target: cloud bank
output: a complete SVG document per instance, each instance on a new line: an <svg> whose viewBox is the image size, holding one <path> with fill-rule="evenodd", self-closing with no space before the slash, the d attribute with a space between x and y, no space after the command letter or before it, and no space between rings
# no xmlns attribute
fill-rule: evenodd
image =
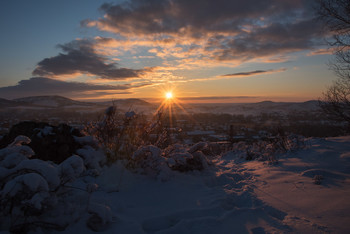
<svg viewBox="0 0 350 234"><path fill-rule="evenodd" d="M0 87L0 97L2 98L11 99L29 96L42 95L59 95L68 97L73 98L82 98L91 97L89 98L99 97L104 95L108 95L110 96L120 94L129 94L133 88L139 87L141 86L133 86L128 84L124 85L103 85L91 84L79 82L69 82L52 79L41 77L34 77L27 80L23 80L19 81L17 85L4 87Z"/></svg>
<svg viewBox="0 0 350 234"><path fill-rule="evenodd" d="M135 78L146 71L146 69L139 69L119 68L118 63L112 62L107 58L97 53L94 48L95 44L92 40L77 40L58 46L64 52L54 57L46 58L39 62L32 74L36 76L55 77L65 75L86 74L95 76L101 78L115 80L122 80L126 78Z"/></svg>
<svg viewBox="0 0 350 234"><path fill-rule="evenodd" d="M189 0L132 0L121 4L106 3L101 6L100 10L104 13L104 17L97 20L82 20L82 26L95 27L101 30L111 32L125 38L135 38L140 41L147 38L152 42L166 41L173 42L178 47L177 54L181 53L187 57L197 51L196 58L224 61L245 61L298 51L312 49L319 45L322 32L320 22L314 19L313 0L243 0L205 0L201 1ZM156 55L176 54L176 51L169 51L169 45L162 44L157 50Z"/></svg>

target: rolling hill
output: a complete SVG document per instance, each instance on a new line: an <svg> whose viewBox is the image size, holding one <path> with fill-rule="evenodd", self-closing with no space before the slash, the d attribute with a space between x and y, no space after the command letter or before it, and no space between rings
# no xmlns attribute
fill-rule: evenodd
<svg viewBox="0 0 350 234"><path fill-rule="evenodd" d="M27 97L15 99L13 101L17 103L24 103L28 105L38 106L47 107L60 107L76 105L83 106L92 106L97 104L93 103L92 103L77 101L65 97L59 96L30 96L32 97Z"/></svg>

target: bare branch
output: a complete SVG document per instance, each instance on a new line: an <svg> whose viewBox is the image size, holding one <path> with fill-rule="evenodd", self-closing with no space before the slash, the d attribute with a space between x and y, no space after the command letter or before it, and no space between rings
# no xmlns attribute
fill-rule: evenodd
<svg viewBox="0 0 350 234"><path fill-rule="evenodd" d="M327 90L323 95L323 99L320 101L320 105L324 113L328 116L339 121L343 121L347 122L349 132L350 130L350 0L317 0L319 5L318 12L319 17L325 24L328 33L332 36L333 40L329 41L329 45L335 49L335 60L330 64L330 68L334 71L338 78Z"/></svg>

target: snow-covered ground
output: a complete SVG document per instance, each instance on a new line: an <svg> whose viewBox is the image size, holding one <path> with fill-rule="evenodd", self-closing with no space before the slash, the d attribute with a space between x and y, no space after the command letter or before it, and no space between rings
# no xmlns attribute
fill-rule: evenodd
<svg viewBox="0 0 350 234"><path fill-rule="evenodd" d="M312 139L308 140L309 148L283 157L279 160L279 164L271 167L256 161L241 164L245 170L250 171L256 179L254 185L254 191L260 199L267 204L277 208L287 214L283 221L299 232L311 233L316 232L350 233L350 142L350 137L337 137L339 138L317 139Z"/></svg>
<svg viewBox="0 0 350 234"><path fill-rule="evenodd" d="M160 175L146 175L129 172L120 162L102 168L98 176L88 173L68 185L73 188L71 196L65 195L67 204L71 204L70 209L75 209L77 214L72 215L71 223L63 233L94 233L90 228L106 233L298 233L350 233L350 137L339 137L337 138L320 139L312 138L306 140L305 148L297 151L279 155L279 163L271 165L263 161L246 161L241 154L233 151L220 156L211 158L212 164L203 171L183 172L168 170ZM46 233L44 229L35 231ZM50 231L50 233L61 233L58 231Z"/></svg>
<svg viewBox="0 0 350 234"><path fill-rule="evenodd" d="M114 222L104 232L109 233L270 233L277 232L320 233L326 232L341 233L349 233L350 209L350 137L342 137L326 139L308 139L306 149L280 156L278 165L272 165L259 161L244 161L231 152L215 160L215 165L205 171L188 173L173 172L166 181L161 181L142 175L135 174L123 169L121 165L115 165L103 171L96 181L102 189L94 193L91 199L99 203L109 205L115 216ZM85 225L86 220L82 219L78 223L65 230L71 233L80 231L91 232ZM318 175L322 176L321 184L316 184L314 178Z"/></svg>

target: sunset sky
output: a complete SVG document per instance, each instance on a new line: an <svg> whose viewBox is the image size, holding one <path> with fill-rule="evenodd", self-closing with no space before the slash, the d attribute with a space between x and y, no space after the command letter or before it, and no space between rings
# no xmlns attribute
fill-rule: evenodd
<svg viewBox="0 0 350 234"><path fill-rule="evenodd" d="M120 98L144 98L151 101L164 96L166 90L173 90L175 96L185 101L200 102L256 102L265 100L280 101L304 101L319 98L336 77L328 68L327 64L332 57L327 48L321 22L314 19L314 0L134 0L126 1L80 0L58 0L54 1L40 0L2 0L0 11L0 98L10 99L38 95L60 95L79 100L110 100Z"/></svg>

